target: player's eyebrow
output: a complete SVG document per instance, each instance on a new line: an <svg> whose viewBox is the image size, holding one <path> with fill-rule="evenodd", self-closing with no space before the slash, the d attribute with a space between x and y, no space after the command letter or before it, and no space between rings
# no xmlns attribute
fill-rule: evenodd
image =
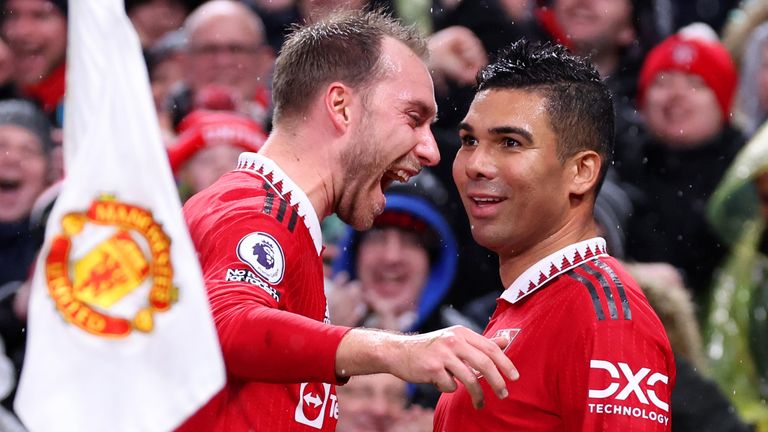
<svg viewBox="0 0 768 432"><path fill-rule="evenodd" d="M496 126L488 129L488 133L492 135L498 135L515 134L521 136L530 142L534 142L531 132L523 128L515 126Z"/></svg>
<svg viewBox="0 0 768 432"><path fill-rule="evenodd" d="M520 127L514 126L495 126L497 127L492 127L487 130L490 135L497 135L516 134L521 136L530 142L533 142L533 136L530 131ZM461 131L465 131L469 133L474 133L474 127L468 123L464 122L460 122L457 128Z"/></svg>

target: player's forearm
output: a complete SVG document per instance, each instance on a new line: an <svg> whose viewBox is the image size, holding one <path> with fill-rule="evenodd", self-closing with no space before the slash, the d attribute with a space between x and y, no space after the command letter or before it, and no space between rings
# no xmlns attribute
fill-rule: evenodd
<svg viewBox="0 0 768 432"><path fill-rule="evenodd" d="M357 328L349 331L340 342L336 354L336 375L347 378L352 376L385 372L392 373L392 362L400 358L398 353L402 348L402 343L397 343L402 336L395 333L378 330Z"/></svg>
<svg viewBox="0 0 768 432"><path fill-rule="evenodd" d="M231 315L228 320L217 320L222 349L228 373L239 378L263 382L285 383L296 382L336 382L335 363L335 355L340 342L349 329L345 327L328 325L296 314L266 307L250 309L246 312Z"/></svg>

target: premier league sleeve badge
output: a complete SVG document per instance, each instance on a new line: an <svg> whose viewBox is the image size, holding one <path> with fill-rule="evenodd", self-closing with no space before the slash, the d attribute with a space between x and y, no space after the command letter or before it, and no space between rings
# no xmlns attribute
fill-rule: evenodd
<svg viewBox="0 0 768 432"><path fill-rule="evenodd" d="M256 274L271 284L276 285L282 281L285 269L285 258L282 248L275 238L269 234L262 232L254 232L243 237L239 242L237 248L237 254L239 259L250 266Z"/></svg>

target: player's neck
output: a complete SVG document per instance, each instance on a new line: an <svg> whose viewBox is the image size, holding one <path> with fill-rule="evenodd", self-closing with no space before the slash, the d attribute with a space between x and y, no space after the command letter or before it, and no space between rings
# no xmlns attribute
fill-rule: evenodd
<svg viewBox="0 0 768 432"><path fill-rule="evenodd" d="M500 276L505 288L509 287L522 273L535 264L546 257L570 245L598 236L597 226L591 220L586 222L574 220L570 220L551 235L544 239L540 239L526 247L521 247L516 251L499 253L500 265Z"/></svg>
<svg viewBox="0 0 768 432"><path fill-rule="evenodd" d="M322 144L316 139L311 140L299 134L287 134L276 129L272 133L259 153L275 162L286 174L307 196L320 220L330 214L332 199L332 165L327 159L326 153L317 148Z"/></svg>

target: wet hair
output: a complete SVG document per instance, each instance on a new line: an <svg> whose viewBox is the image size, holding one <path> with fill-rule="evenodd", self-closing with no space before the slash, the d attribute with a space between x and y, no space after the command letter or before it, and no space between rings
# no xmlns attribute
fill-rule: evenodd
<svg viewBox="0 0 768 432"><path fill-rule="evenodd" d="M551 126L558 139L557 148L558 159L563 162L569 157L583 150L592 150L598 153L602 160L598 189L612 160L614 141L614 113L611 95L594 66L585 59L569 54L563 46L549 43L539 44L521 40L498 53L494 61L479 72L477 78L478 91L498 89L517 89L539 93L546 99L545 105Z"/></svg>
<svg viewBox="0 0 768 432"><path fill-rule="evenodd" d="M282 118L304 114L308 106L307 101L315 98L324 86L334 81L339 81L351 87L363 90L386 75L387 71L381 61L382 43L385 37L390 37L403 43L425 61L428 54L426 42L415 29L404 26L380 10L362 11L358 10L336 11L325 19L307 26L295 28L286 40L276 60L273 81L274 122L278 123Z"/></svg>

